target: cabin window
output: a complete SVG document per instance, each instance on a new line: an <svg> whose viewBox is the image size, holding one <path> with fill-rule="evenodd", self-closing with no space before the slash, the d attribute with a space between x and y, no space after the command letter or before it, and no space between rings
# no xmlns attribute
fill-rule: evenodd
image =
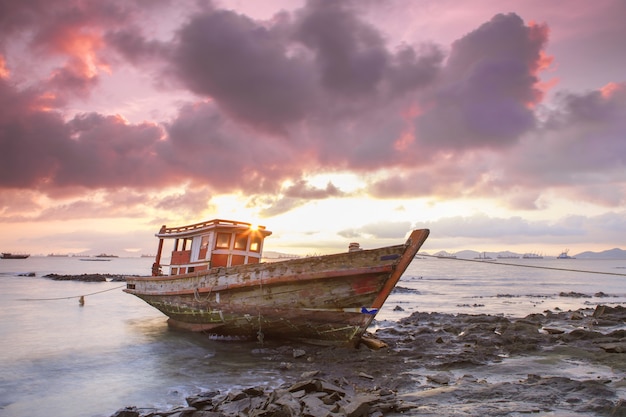
<svg viewBox="0 0 626 417"><path fill-rule="evenodd" d="M216 244L215 246L216 248L227 249L230 247L230 240L231 234L229 233L218 233L217 236L216 240Z"/></svg>
<svg viewBox="0 0 626 417"><path fill-rule="evenodd" d="M259 252L260 251L262 239L261 236L252 236L251 241L250 247L250 251L257 252Z"/></svg>
<svg viewBox="0 0 626 417"><path fill-rule="evenodd" d="M200 249L206 249L208 248L209 240L209 236L207 235L203 236L202 235L201 245Z"/></svg>
<svg viewBox="0 0 626 417"><path fill-rule="evenodd" d="M244 252L247 248L248 236L248 234L237 234L235 238L235 242L234 249L239 250L244 250Z"/></svg>

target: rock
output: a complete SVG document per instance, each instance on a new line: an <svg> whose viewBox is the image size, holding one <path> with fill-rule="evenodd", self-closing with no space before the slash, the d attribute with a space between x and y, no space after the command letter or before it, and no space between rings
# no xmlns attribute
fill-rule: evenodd
<svg viewBox="0 0 626 417"><path fill-rule="evenodd" d="M137 408L133 406L134 407L126 407L117 411L113 414L112 413L111 417L137 417L141 416Z"/></svg>
<svg viewBox="0 0 626 417"><path fill-rule="evenodd" d="M440 374L431 375L427 375L427 379L441 385L445 385L449 384L450 380L450 376L446 374L438 373Z"/></svg>
<svg viewBox="0 0 626 417"><path fill-rule="evenodd" d="M294 349L293 352L293 358L298 358L306 355L306 351L302 349Z"/></svg>
<svg viewBox="0 0 626 417"><path fill-rule="evenodd" d="M563 292L559 293L559 296L562 297L584 298L590 298L592 297L586 294L571 291L567 293Z"/></svg>
<svg viewBox="0 0 626 417"><path fill-rule="evenodd" d="M221 416L280 417L284 416L339 417L383 416L386 411L397 411L407 407L397 399L394 392L388 389L368 389L360 388L355 392L353 385L342 386L324 379L305 379L287 386L269 391L259 387L254 387L231 391L225 395L212 391L187 397L188 407L176 407L170 410L151 413L150 416L175 417L212 417ZM128 407L119 411L111 417L141 417L136 407Z"/></svg>
<svg viewBox="0 0 626 417"><path fill-rule="evenodd" d="M197 408L201 408L207 405L211 405L215 397L221 393L218 391L208 391L210 392L205 392L195 395L187 397L186 401L189 406Z"/></svg>
<svg viewBox="0 0 626 417"><path fill-rule="evenodd" d="M626 417L626 400L622 399L620 399L613 407L610 412L610 416L621 417Z"/></svg>
<svg viewBox="0 0 626 417"><path fill-rule="evenodd" d="M347 417L356 417L367 416L370 409L370 403L376 403L379 399L379 397L372 395L357 395L347 404L341 407L341 412Z"/></svg>
<svg viewBox="0 0 626 417"><path fill-rule="evenodd" d="M277 388L255 387L239 389L223 394L216 392L201 393L187 398L188 407L153 413L148 416L197 417L224 417L244 415L250 417L287 417L309 415L313 417L383 417L387 415L442 415L442 409L454 411L455 415L479 415L485 417L534 414L626 416L626 406L619 399L626 384L626 362L619 353L626 353L626 307L599 306L586 309L535 314L519 319L488 315L426 313L416 312L388 328L378 328L375 336L389 346L385 350L333 348L329 347L307 348L307 360L293 360L293 354L299 347L281 346L270 351L265 348L256 354L273 360L286 382ZM529 352L538 359L551 357L555 354L612 368L617 376L575 381L565 377L543 377L544 373L551 374L550 368L530 368L528 376L488 380L467 374L455 380L453 375L463 375L469 369L481 372L480 366L504 361L519 354L529 357ZM136 407L119 410L115 417L139 417ZM420 375L430 375L428 384L419 385ZM615 326L618 330L609 327L599 328L599 323Z"/></svg>
<svg viewBox="0 0 626 417"><path fill-rule="evenodd" d="M117 275L103 274L91 274L69 275L61 275L53 273L51 274L44 275L44 277L49 278L56 281L71 281L94 282L105 282L109 278L114 277Z"/></svg>
<svg viewBox="0 0 626 417"><path fill-rule="evenodd" d="M598 346L606 352L609 353L626 353L626 342L621 342L617 343L613 343L599 344Z"/></svg>
<svg viewBox="0 0 626 417"><path fill-rule="evenodd" d="M542 329L549 334L554 335L562 334L565 333L565 330L561 329L545 327Z"/></svg>
<svg viewBox="0 0 626 417"><path fill-rule="evenodd" d="M561 335L561 339L565 341L580 340L588 340L595 339L605 336L599 332L582 329L576 329L568 333Z"/></svg>
<svg viewBox="0 0 626 417"><path fill-rule="evenodd" d="M314 371L310 371L302 373L301 376L302 379L310 379L318 375L321 372L318 370L312 370Z"/></svg>

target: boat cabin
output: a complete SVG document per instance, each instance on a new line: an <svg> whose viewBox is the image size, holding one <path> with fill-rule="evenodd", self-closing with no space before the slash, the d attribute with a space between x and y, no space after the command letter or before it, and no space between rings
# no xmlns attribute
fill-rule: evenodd
<svg viewBox="0 0 626 417"><path fill-rule="evenodd" d="M264 239L273 232L265 230L265 226L255 226L249 223L227 220L216 219L186 226L168 228L164 225L156 235L160 239L152 271L153 276L163 275L162 266L170 266L169 275L178 275L196 272L218 267L227 267L244 264L259 263L261 259ZM170 265L161 265L161 259L165 239L173 240Z"/></svg>

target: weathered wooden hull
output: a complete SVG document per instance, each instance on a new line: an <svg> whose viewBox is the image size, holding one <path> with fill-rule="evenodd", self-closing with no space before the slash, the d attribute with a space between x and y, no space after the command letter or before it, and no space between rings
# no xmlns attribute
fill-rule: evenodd
<svg viewBox="0 0 626 417"><path fill-rule="evenodd" d="M376 249L278 262L242 265L226 268L215 268L202 272L173 276L141 277L127 277L127 292L142 299L168 316L170 325L194 331L204 331L214 334L266 338L284 338L324 344L356 344L365 331L428 235L428 230L415 230L406 244Z"/></svg>

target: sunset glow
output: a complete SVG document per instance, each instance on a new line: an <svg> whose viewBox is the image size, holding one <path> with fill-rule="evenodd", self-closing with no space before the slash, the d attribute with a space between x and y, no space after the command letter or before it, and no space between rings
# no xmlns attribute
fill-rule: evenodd
<svg viewBox="0 0 626 417"><path fill-rule="evenodd" d="M162 224L177 226L218 218L261 224L274 233L264 242L265 249L295 254L342 252L350 241L369 248L402 241L411 228L431 228L424 251L459 250L538 252L557 255L565 246L573 252L623 247L626 233L626 54L624 50L626 3L614 0L591 4L582 0L549 2L529 1L506 3L476 0L461 4L452 0L416 2L338 2L310 1L234 3L201 1L165 2L113 1L106 3L63 0L49 3L8 2L6 6L0 47L0 196L1 250L33 253L114 253L123 257L155 252L154 235Z"/></svg>

